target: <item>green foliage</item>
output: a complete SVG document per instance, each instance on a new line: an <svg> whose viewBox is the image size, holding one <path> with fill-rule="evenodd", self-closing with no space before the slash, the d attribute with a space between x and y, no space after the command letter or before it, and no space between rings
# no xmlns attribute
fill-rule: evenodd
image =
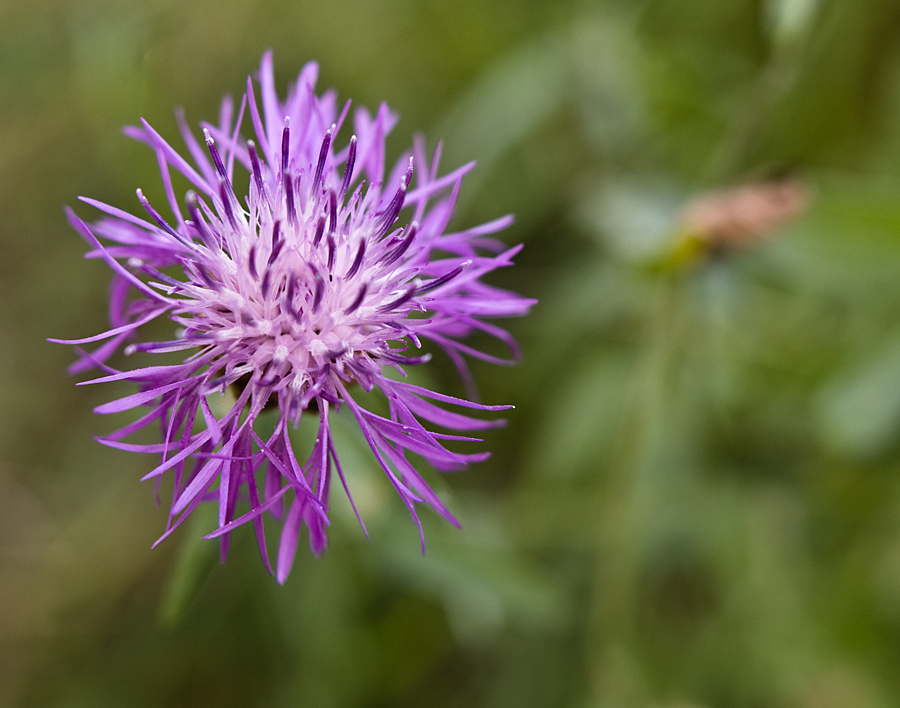
<svg viewBox="0 0 900 708"><path fill-rule="evenodd" d="M0 5L0 296L2 325L0 403L0 704L20 706L160 706L457 707L877 708L900 705L900 26L893 0L642 1L432 0L177 3L45 0ZM221 93L237 93L267 47L273 48L281 88L309 58L321 61L323 84L371 108L383 99L403 115L389 146L397 156L417 129L445 141L445 170L475 158L480 165L463 186L458 225L516 212L518 222L502 238L527 244L514 267L495 281L541 300L531 317L506 323L521 343L525 358L516 368L473 366L485 402L515 404L507 427L485 435L493 459L461 474L428 476L463 523L462 532L426 515L427 555L420 556L417 532L350 424L336 416L335 435L370 541L336 488L330 545L321 559L302 552L284 588L264 573L250 528L235 534L227 566L216 563L217 545L199 540L216 522L199 516L154 552L149 547L166 523L141 477L151 460L102 448L90 436L112 429L88 412L112 393L74 385L63 373L71 352L42 342L46 336L84 336L104 327L107 272L86 262L59 208L84 193L128 209L137 186L161 193L152 154L118 135L120 125L143 117L173 136L172 106L184 105L190 120L215 116ZM697 194L788 173L808 184L809 209L745 246L684 237L683 208ZM450 363L437 355L425 375L449 393L464 393Z"/></svg>

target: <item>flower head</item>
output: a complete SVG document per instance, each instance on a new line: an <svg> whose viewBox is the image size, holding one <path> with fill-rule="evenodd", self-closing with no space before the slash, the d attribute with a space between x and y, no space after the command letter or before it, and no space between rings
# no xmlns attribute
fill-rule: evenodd
<svg viewBox="0 0 900 708"><path fill-rule="evenodd" d="M700 240L717 250L748 248L764 240L771 232L806 210L810 199L809 190L804 182L795 177L782 177L765 181L740 185L726 189L702 194L689 202L684 209L681 218L681 233Z"/></svg>
<svg viewBox="0 0 900 708"><path fill-rule="evenodd" d="M219 528L208 536L221 538L223 559L232 529L252 522L265 565L270 569L263 528L264 515L283 519L275 574L282 583L289 573L303 525L315 553L326 545L330 488L335 474L350 495L330 431L329 416L343 406L350 411L379 465L418 524L415 504L425 502L453 524L457 522L407 457L413 452L440 470L458 469L488 455L451 452L445 442L475 439L431 430L431 426L464 432L500 423L472 417L436 404L491 411L505 408L454 398L385 375L429 360L408 350L429 339L446 352L471 385L464 355L504 363L458 341L477 330L502 340L517 355L513 338L483 318L524 314L534 302L480 282L483 275L510 263L515 252L487 236L511 223L510 216L464 231L446 232L461 180L473 163L438 178L439 146L429 161L421 138L385 178L385 139L397 119L384 103L374 117L363 108L353 113L354 135L344 142L339 137L349 113L349 101L339 112L335 92L315 95L316 64L306 65L283 103L275 93L271 55L264 55L259 76L261 111L251 78L235 117L232 100L224 100L218 125L205 124L201 143L178 116L190 159L182 156L146 122L125 131L156 151L171 217L167 218L138 190L137 196L147 216L140 217L91 199L83 199L106 214L91 227L69 211L71 222L92 247L87 256L103 258L113 270L109 332L68 344L104 343L93 352L83 352L73 371L100 366L109 374L89 382L135 381L140 391L96 408L97 413L116 413L146 405L150 411L100 442L125 450L161 454L162 460L144 479L172 477L173 497L164 539L203 501L218 501ZM184 352L184 360L118 372L105 362L129 339L124 353ZM296 455L289 431L309 415L318 416L318 436L310 452ZM143 325L167 317L176 330L168 341L143 341ZM149 445L124 442L131 433L158 422L163 442ZM359 391L379 390L387 401L382 415L361 406ZM192 184L182 207L173 188L172 168ZM257 423L265 409L278 408L274 432ZM236 194L236 171L249 186L244 199ZM249 121L255 138L243 140L240 129ZM237 516L240 501L250 509Z"/></svg>

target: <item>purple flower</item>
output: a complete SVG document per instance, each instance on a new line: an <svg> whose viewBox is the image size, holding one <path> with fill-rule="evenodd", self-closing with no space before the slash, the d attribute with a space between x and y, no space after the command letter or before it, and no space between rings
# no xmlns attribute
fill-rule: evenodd
<svg viewBox="0 0 900 708"><path fill-rule="evenodd" d="M430 356L406 352L429 339L446 352L473 390L464 356L510 364L458 341L477 330L499 339L518 357L511 335L484 318L526 314L533 301L480 282L483 275L510 263L519 247L509 249L487 236L511 224L510 216L460 232L446 232L462 178L475 163L438 178L439 145L429 161L421 137L385 178L385 140L397 118L383 103L374 117L363 108L353 112L354 134L340 150L338 137L349 113L349 102L339 110L334 91L316 96L317 64L306 64L284 103L275 94L271 54L264 55L259 76L262 111L251 79L236 115L229 97L223 103L218 126L203 124L204 145L194 137L181 114L178 122L191 159L182 156L146 122L125 131L156 151L171 217L167 220L138 189L137 195L147 216L140 217L91 199L82 199L106 214L90 227L69 210L70 221L92 247L87 257L103 258L114 272L110 301L111 329L101 335L63 343L79 345L105 341L95 352L82 351L73 372L99 366L109 374L85 383L127 380L137 383L140 391L96 408L96 413L109 414L147 406L150 412L100 441L115 448L162 455L162 461L144 479L172 478L173 496L164 540L202 501L218 501L218 529L206 538L219 537L224 560L231 530L252 522L265 565L270 571L263 526L265 512L282 520L275 574L280 583L288 576L303 525L309 529L310 545L317 555L324 549L333 472L350 496L330 430L329 415L344 406L350 411L381 468L420 527L415 504L424 502L453 524L458 523L407 458L413 452L440 470L455 470L489 454L462 454L445 448L446 442L477 439L430 430L426 424L457 431L484 429L503 422L474 418L436 404L493 411L509 406L489 406L440 394L386 374L426 362ZM118 372L104 362L127 340L126 352L184 352L184 360ZM295 453L289 432L306 415L318 416L317 440L302 465ZM140 328L164 315L176 326L170 341L142 341ZM164 442L149 445L124 442L128 435L158 422ZM176 198L170 169L178 171L193 185L182 207ZM357 399L377 388L386 400L381 414L366 409ZM259 423L265 409L278 409L274 432ZM244 200L235 193L235 166L249 187ZM255 140L243 140L240 127L250 120ZM236 518L239 499L250 509Z"/></svg>

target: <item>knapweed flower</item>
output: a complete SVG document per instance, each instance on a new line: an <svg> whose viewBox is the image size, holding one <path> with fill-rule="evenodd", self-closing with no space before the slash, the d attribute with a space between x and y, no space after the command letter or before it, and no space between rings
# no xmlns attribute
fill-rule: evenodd
<svg viewBox="0 0 900 708"><path fill-rule="evenodd" d="M83 200L106 214L91 227L69 211L71 222L92 247L87 257L103 258L113 270L109 332L68 344L104 343L95 352L82 351L74 371L100 366L109 374L85 383L131 381L140 391L96 408L105 415L145 406L150 410L100 442L123 450L161 454L161 462L144 479L171 477L173 492L165 539L202 501L218 502L218 528L207 537L220 537L223 559L232 529L252 522L265 565L270 570L263 525L266 514L282 520L275 574L281 583L288 575L304 525L313 551L320 554L326 543L330 491L335 475L350 496L330 430L330 415L344 406L352 414L375 459L420 528L415 504L426 503L452 523L458 523L408 458L411 452L441 471L459 469L488 455L453 452L444 445L474 439L431 429L463 431L487 428L498 423L463 414L451 407L496 411L503 408L455 398L403 381L404 368L426 362L429 355L408 351L428 339L447 354L468 381L465 356L504 362L459 341L476 330L499 339L517 356L511 335L484 319L525 314L534 301L480 282L483 275L509 264L517 251L487 237L511 223L509 216L464 231L446 231L463 176L474 164L438 177L439 146L429 161L421 137L385 178L385 139L397 119L384 103L374 116L362 108L353 113L354 136L339 140L351 104L339 109L334 91L316 96L317 65L307 64L283 102L276 96L271 55L264 55L259 76L260 108L251 78L236 114L231 99L224 100L218 125L204 124L202 143L178 116L189 157L183 156L146 122L125 131L155 150L171 217L167 218L138 190L144 217L89 199ZM126 353L183 353L183 360L118 372L105 362L127 340ZM318 434L312 449L296 456L290 433L303 416L317 416ZM173 335L168 341L143 341L144 326L160 318L171 320ZM153 423L161 426L162 443L126 443L127 436ZM170 171L174 169L193 185L182 205L177 200ZM374 389L384 395L380 412L369 411L359 400ZM265 409L278 409L274 429L259 422ZM250 122L254 139L241 138L241 129ZM236 183L248 184L246 198L238 197Z"/></svg>
<svg viewBox="0 0 900 708"><path fill-rule="evenodd" d="M721 250L748 248L760 243L776 229L806 210L810 200L809 190L806 184L796 177L783 177L761 182L749 183L700 195L687 204L681 215L681 232L705 242L714 249Z"/></svg>
<svg viewBox="0 0 900 708"><path fill-rule="evenodd" d="M656 262L655 267L662 270L676 270L696 267L710 260L760 245L782 226L808 209L811 195L807 184L799 178L783 176L763 181L752 182L701 194L689 201L681 211L677 228L669 250Z"/></svg>

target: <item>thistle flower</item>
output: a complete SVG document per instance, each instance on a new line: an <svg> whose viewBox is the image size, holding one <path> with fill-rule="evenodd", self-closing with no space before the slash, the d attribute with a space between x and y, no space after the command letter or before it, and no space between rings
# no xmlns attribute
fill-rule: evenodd
<svg viewBox="0 0 900 708"><path fill-rule="evenodd" d="M805 211L809 204L810 196L807 184L795 177L782 177L765 181L740 185L726 189L702 194L688 203L684 209L681 218L681 232L704 242L716 250L749 248L763 241L771 232Z"/></svg>
<svg viewBox="0 0 900 708"><path fill-rule="evenodd" d="M351 104L339 111L335 93L314 94L318 65L306 64L284 103L275 94L271 53L264 55L259 76L261 109L250 77L235 119L233 101L224 100L218 126L204 124L202 145L179 114L179 126L191 160L181 155L146 122L125 131L155 150L172 218L166 219L138 189L137 196L147 216L140 217L91 199L82 199L106 214L91 227L68 210L71 222L92 248L86 256L105 260L114 272L110 301L111 328L101 335L62 343L78 345L104 341L94 352L82 351L74 372L99 366L109 374L85 383L131 381L140 391L98 407L96 413L113 414L147 405L149 412L100 441L115 448L161 455L161 461L144 479L172 478L173 494L164 540L203 501L218 501L218 528L206 538L220 537L223 561L232 529L252 522L263 560L271 573L262 521L266 515L282 519L275 575L280 583L288 576L303 525L316 555L325 547L333 473L350 496L330 430L330 415L344 406L350 411L377 462L420 528L416 505L425 502L453 524L459 524L407 457L412 452L440 470L460 469L489 455L453 452L445 443L476 439L429 429L433 426L458 431L483 429L502 423L473 417L437 404L491 411L510 407L485 405L431 391L385 373L425 363L430 355L406 352L429 339L448 355L472 389L465 355L504 364L519 356L512 336L483 318L526 314L533 301L480 282L483 275L510 264L519 247L507 249L488 236L511 223L509 216L464 231L446 232L462 178L474 163L438 178L439 145L429 161L421 137L385 178L385 140L397 118L383 103L374 117L364 109L354 111L354 134L342 149L335 148ZM128 339L125 354L184 352L184 361L118 371L105 363ZM289 431L308 415L319 417L317 439L303 462L296 456ZM511 360L498 359L459 341L477 330L497 338L510 348ZM143 325L167 317L176 328L169 341L143 341ZM163 442L149 445L124 442L131 433L158 422ZM367 409L356 398L377 388L386 400L385 416ZM176 198L170 172L174 168L193 185L182 206ZM258 424L264 409L277 407L277 421L271 434ZM249 188L244 200L235 191L235 171L241 168ZM240 137L249 113L255 139ZM226 393L230 398L222 411L209 400ZM237 517L240 500L250 509Z"/></svg>

